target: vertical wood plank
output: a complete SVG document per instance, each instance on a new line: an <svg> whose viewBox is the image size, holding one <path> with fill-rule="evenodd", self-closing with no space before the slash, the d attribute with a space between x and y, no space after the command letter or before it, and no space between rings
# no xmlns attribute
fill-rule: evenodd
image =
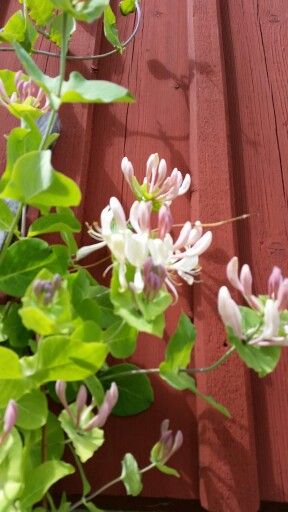
<svg viewBox="0 0 288 512"><path fill-rule="evenodd" d="M230 219L233 215L233 189L231 185L227 124L226 119L226 89L222 58L221 24L218 15L218 2L214 0L207 2L195 1L187 1L188 16L189 57L192 74L190 89L190 160L193 171L195 192L192 198L192 211L204 222L221 219ZM200 496L202 505L210 511L219 512L226 510L230 512L246 511L255 512L259 509L259 499L250 380L244 365L233 355L229 361L216 371L204 375L197 380L201 389L226 405L232 414L232 420L225 420L216 412L198 402L198 409ZM220 285L225 284L225 267L231 256L237 253L237 246L231 225L215 230L213 247L203 260L202 284L194 289L195 319L198 330L197 366L207 366L216 360L227 350L224 330L216 312L217 293Z"/></svg>
<svg viewBox="0 0 288 512"><path fill-rule="evenodd" d="M287 276L288 271L287 258L288 253L287 246L288 221L287 210L288 169L287 98L287 48L288 42L287 31L288 5L286 1L246 0L240 2L221 2L230 119L236 214L244 208L253 214L248 228L239 225L238 231L242 260L251 264L255 282L255 289L258 293L265 292L267 288L267 278L274 264L280 266ZM283 351L281 363L271 377L264 379L253 378L254 414L257 433L257 451L261 498L265 500L278 501L288 501L288 471L287 464L288 450L287 427L288 405L287 352Z"/></svg>

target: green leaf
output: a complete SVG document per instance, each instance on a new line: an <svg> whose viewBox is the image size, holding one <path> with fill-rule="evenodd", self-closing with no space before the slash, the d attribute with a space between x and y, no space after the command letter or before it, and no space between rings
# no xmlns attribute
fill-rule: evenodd
<svg viewBox="0 0 288 512"><path fill-rule="evenodd" d="M7 405L9 400L12 399L17 400L26 393L30 391L32 386L30 381L26 378L14 378L8 379L4 378L4 380L0 380L1 391L0 396L0 408L5 408Z"/></svg>
<svg viewBox="0 0 288 512"><path fill-rule="evenodd" d="M63 16L65 15L62 13L58 15L53 17L50 23L48 28L49 32L49 39L53 42L59 47L61 47L63 43L62 38ZM76 25L74 20L72 16L68 16L68 20L66 20L66 33L68 34L72 35L76 28Z"/></svg>
<svg viewBox="0 0 288 512"><path fill-rule="evenodd" d="M62 103L100 103L123 102L132 102L133 98L127 89L111 82L99 80L86 80L80 73L73 71L70 75L69 80L64 82L62 87L61 100Z"/></svg>
<svg viewBox="0 0 288 512"><path fill-rule="evenodd" d="M52 16L55 9L55 7L50 0L41 0L39 3L39 0L27 0L27 7L29 11L29 15L38 26L45 26Z"/></svg>
<svg viewBox="0 0 288 512"><path fill-rule="evenodd" d="M104 331L103 336L103 340L108 344L111 355L116 358L125 358L131 356L134 352L136 348L137 338L138 333L136 329L132 327L127 324L121 319L119 319Z"/></svg>
<svg viewBox="0 0 288 512"><path fill-rule="evenodd" d="M119 398L113 410L113 414L120 416L128 416L137 414L149 408L154 400L154 394L149 378L143 373L127 374L127 372L137 371L139 368L132 364L121 364L119 365L115 365L101 373L100 380L106 389L110 388L112 382L116 382L119 393Z"/></svg>
<svg viewBox="0 0 288 512"><path fill-rule="evenodd" d="M18 58L22 64L25 70L32 80L39 84L45 84L45 79L47 78L45 75L30 56L21 45L14 41L13 45ZM46 89L47 91L47 87L46 85Z"/></svg>
<svg viewBox="0 0 288 512"><path fill-rule="evenodd" d="M74 18L80 21L93 22L102 15L105 8L108 4L110 0L90 0L83 2L74 2L70 0L51 0L55 7L61 9L66 12L70 13Z"/></svg>
<svg viewBox="0 0 288 512"><path fill-rule="evenodd" d="M22 375L21 367L19 359L17 355L14 351L4 347L0 347L0 380L21 379Z"/></svg>
<svg viewBox="0 0 288 512"><path fill-rule="evenodd" d="M40 501L54 483L66 476L73 473L76 470L69 464L55 460L47 461L32 470L27 477L24 490L21 501L21 505L23 508L30 507L34 504Z"/></svg>
<svg viewBox="0 0 288 512"><path fill-rule="evenodd" d="M136 8L136 1L134 0L121 0L119 4L120 11L122 15L126 16L130 14L135 12Z"/></svg>
<svg viewBox="0 0 288 512"><path fill-rule="evenodd" d="M21 10L19 10L12 15L9 19L4 27L0 33L0 41L12 43L16 41L22 44L29 53L31 50L32 46L35 42L37 38L38 34L29 19L26 21Z"/></svg>
<svg viewBox="0 0 288 512"><path fill-rule="evenodd" d="M57 380L74 381L83 380L96 372L102 367L107 355L107 348L105 344L101 343L83 343L78 340L71 339L67 336L50 336L39 341L37 353L33 356L25 358L24 362L27 367L28 374L33 381L39 385L45 382Z"/></svg>
<svg viewBox="0 0 288 512"><path fill-rule="evenodd" d="M104 12L104 33L107 40L116 48L121 51L122 51L123 47L119 39L119 36L116 24L116 18L112 9L109 4L105 9Z"/></svg>
<svg viewBox="0 0 288 512"><path fill-rule="evenodd" d="M64 433L57 417L49 411L46 425L47 437L47 454L48 460L53 459L59 459L63 456L65 443ZM27 454L28 458L26 466L26 472L41 464L42 460L42 429L37 430L30 430L24 434L26 435L25 444L27 448Z"/></svg>
<svg viewBox="0 0 288 512"><path fill-rule="evenodd" d="M179 478L180 476L179 472L173 468L169 466L161 464L158 463L156 466L157 469L161 472L167 475L169 475L174 476Z"/></svg>
<svg viewBox="0 0 288 512"><path fill-rule="evenodd" d="M66 433L68 437L72 442L74 448L82 463L83 463L90 459L93 455L104 443L104 433L102 429L97 428L87 431L76 426L74 422L65 409L63 410L59 416L59 420L63 429ZM88 411L90 410L86 407L82 413L85 417L86 424L93 418L94 414ZM71 411L76 415L75 403L69 405Z"/></svg>
<svg viewBox="0 0 288 512"><path fill-rule="evenodd" d="M68 209L62 213L53 213L40 217L33 222L29 229L28 234L29 237L33 237L40 234L49 233L59 232L61 231L78 232L81 230L81 226L79 222L76 218L71 210Z"/></svg>
<svg viewBox="0 0 288 512"><path fill-rule="evenodd" d="M10 303L6 304L8 305L0 305L0 344L8 339L7 333L6 335L4 325L5 319L6 315L7 317L7 312L10 306Z"/></svg>
<svg viewBox="0 0 288 512"><path fill-rule="evenodd" d="M119 269L115 263L113 270L110 293L110 299L114 306L115 313L125 320L128 324L140 332L146 332L162 338L165 322L163 313L171 302L171 295L163 290L159 294L159 299L157 296L150 305L148 300L142 297L137 297L129 288L122 293L119 278ZM132 278L131 273L131 269L127 269L128 279Z"/></svg>
<svg viewBox="0 0 288 512"><path fill-rule="evenodd" d="M16 91L15 78L15 74L17 74L9 69L1 69L0 72L0 77L3 83L5 89L9 97L13 94L12 93Z"/></svg>
<svg viewBox="0 0 288 512"><path fill-rule="evenodd" d="M45 241L38 239L23 239L11 245L6 252L0 266L0 288L1 292L14 296L19 297L23 296L27 287L42 268L49 265L53 260L54 256L52 250Z"/></svg>
<svg viewBox="0 0 288 512"><path fill-rule="evenodd" d="M11 227L11 225L14 219L14 215L6 203L2 200L0 200L0 230L3 231L9 231Z"/></svg>
<svg viewBox="0 0 288 512"><path fill-rule="evenodd" d="M83 342L89 342L102 341L103 337L103 333L98 324L97 323L90 320L82 322L80 324L75 330L71 336L71 339L77 339Z"/></svg>
<svg viewBox="0 0 288 512"><path fill-rule="evenodd" d="M83 501L83 505L86 507L89 512L103 512L103 510L101 510L92 503L90 502L86 502L84 498L82 501Z"/></svg>
<svg viewBox="0 0 288 512"><path fill-rule="evenodd" d="M18 411L17 421L16 423L18 427L29 430L34 430L42 427L46 423L48 414L48 409L47 400L45 394L39 390L34 390L25 395L17 401Z"/></svg>
<svg viewBox="0 0 288 512"><path fill-rule="evenodd" d="M13 347L18 348L23 348L27 346L29 342L31 333L26 329L22 322L19 314L19 310L21 307L21 305L17 303L10 303L3 320L3 331L6 335L9 340L9 344Z"/></svg>
<svg viewBox="0 0 288 512"><path fill-rule="evenodd" d="M185 373L175 373L170 367L169 363L164 362L160 364L160 376L170 385L174 388L180 390L189 390L197 396L201 398L214 408L220 412L227 417L230 418L231 416L227 408L220 404L212 397L208 395L203 394L197 387L194 379L189 375Z"/></svg>
<svg viewBox="0 0 288 512"><path fill-rule="evenodd" d="M20 436L16 429L13 429L6 440L5 443L0 446L0 480L1 484L0 489L0 508L1 512L11 512L14 507L14 503L23 488L22 457L22 445Z"/></svg>
<svg viewBox="0 0 288 512"><path fill-rule="evenodd" d="M34 286L34 282L28 287L22 300L23 306L19 312L22 319L23 323L27 329L32 330L43 336L54 334L67 334L72 331L72 314L69 291L67 289L67 282L63 279L58 289L56 290L52 299L47 305L45 302L45 293L40 294L40 296L35 296ZM53 280L53 274L44 268L35 278L37 280L43 280L48 282Z"/></svg>
<svg viewBox="0 0 288 512"><path fill-rule="evenodd" d="M177 372L181 368L186 368L190 362L191 357L191 353L193 349L195 343L196 333L195 328L188 316L182 313L179 320L176 330L172 337L170 339L166 349L165 356L165 360L171 371Z"/></svg>
<svg viewBox="0 0 288 512"><path fill-rule="evenodd" d="M85 383L97 406L98 407L102 404L104 397L104 390L102 385L99 379L94 375L91 376L85 379Z"/></svg>
<svg viewBox="0 0 288 512"><path fill-rule="evenodd" d="M122 461L122 471L121 478L126 489L127 494L132 496L136 496L140 494L142 490L143 486L141 480L141 473L140 473L137 461L131 453L126 453Z"/></svg>
<svg viewBox="0 0 288 512"><path fill-rule="evenodd" d="M59 172L55 171L54 170L51 184L48 189L34 197L29 203L30 204L40 209L48 207L66 207L79 206L81 199L81 193L79 188L73 180Z"/></svg>
<svg viewBox="0 0 288 512"><path fill-rule="evenodd" d="M228 338L231 344L235 347L237 352L240 357L245 363L247 367L252 369L258 373L260 377L263 377L274 371L280 359L281 353L281 347L263 347L251 346L240 340L235 336L231 329L228 328Z"/></svg>
<svg viewBox="0 0 288 512"><path fill-rule="evenodd" d="M13 168L10 180L2 193L2 197L19 200L23 203L29 203L33 197L37 196L43 191L49 188L52 182L53 174L53 168L51 162L51 150L46 150L44 151L33 151L22 156L17 160Z"/></svg>

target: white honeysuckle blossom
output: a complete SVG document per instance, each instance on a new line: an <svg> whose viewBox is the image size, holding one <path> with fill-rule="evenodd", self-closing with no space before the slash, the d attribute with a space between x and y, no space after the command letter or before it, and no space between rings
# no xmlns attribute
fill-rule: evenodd
<svg viewBox="0 0 288 512"><path fill-rule="evenodd" d="M127 157L124 157L121 164L121 168L124 176L131 189L139 200L150 201L157 201L158 204L165 204L170 205L173 200L184 194L189 190L191 182L191 178L189 174L185 175L184 180L181 172L176 168L174 168L170 176L167 177L167 165L164 159L159 160L159 155L156 153L150 155L147 161L146 168L146 173L142 185L138 181L134 174L134 169L132 164Z"/></svg>
<svg viewBox="0 0 288 512"><path fill-rule="evenodd" d="M173 223L170 209L167 205L163 205L158 213L158 223L156 229L151 229L152 203L145 201L140 202L136 201L131 206L128 222L121 204L116 198L112 197L107 207L102 211L100 226L95 223L93 227L89 226L88 232L92 238L96 239L97 243L79 249L76 256L76 262L106 245L111 250L113 262L105 272L117 263L119 270L119 279L121 291L125 291L128 287L136 293L145 292L147 296L152 297L164 284L171 290L177 299L178 294L174 282L174 277L178 276L192 286L195 275L199 274L199 256L207 250L212 241L212 233L209 231L204 234L200 221L195 222L194 228L189 221L184 224L175 242L170 233ZM127 282L127 265L132 265L135 269L133 282Z"/></svg>
<svg viewBox="0 0 288 512"><path fill-rule="evenodd" d="M258 313L259 317L259 325L254 329L244 332L243 324L240 310L238 305L232 298L228 289L226 286L222 286L219 291L218 298L218 310L224 324L231 327L235 335L239 338L247 342L247 344L257 346L288 346L288 324L287 320L288 308L288 278L283 278L281 270L277 267L274 267L268 281L268 295L255 297L252 292L252 274L250 268L247 264L243 265L239 276L238 269L238 257L233 257L227 265L227 275L228 279L234 288L241 292L248 305ZM285 315L281 314L285 311Z"/></svg>

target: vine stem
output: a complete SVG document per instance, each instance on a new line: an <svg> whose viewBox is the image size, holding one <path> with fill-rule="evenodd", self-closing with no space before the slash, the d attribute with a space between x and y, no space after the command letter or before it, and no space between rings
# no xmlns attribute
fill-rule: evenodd
<svg viewBox="0 0 288 512"><path fill-rule="evenodd" d="M122 476L120 476L112 480L85 498L85 501L81 500L77 502L70 508L70 512L71 512L76 509L82 504L88 501L90 501L104 492L104 491L118 483L122 481ZM143 474L149 471L154 468L155 468L156 464L152 463L151 464L143 468L138 473Z"/></svg>
<svg viewBox="0 0 288 512"><path fill-rule="evenodd" d="M22 203L19 203L18 207L10 227L9 232L8 232L4 242L2 250L0 256L0 263L1 263L6 252L12 240L14 233L15 230L18 224L22 214L22 207L23 207Z"/></svg>
<svg viewBox="0 0 288 512"><path fill-rule="evenodd" d="M229 348L229 350L224 353L216 362L211 365L207 367L193 368L180 368L179 371L181 373L193 374L198 373L204 373L212 371L216 369L224 363L231 355L235 350L235 346ZM119 372L118 374L113 375L113 378L117 378L134 375L141 374L160 374L160 368L150 368L148 369L140 369L127 371L123 372ZM112 377L104 377L100 381L110 380Z"/></svg>

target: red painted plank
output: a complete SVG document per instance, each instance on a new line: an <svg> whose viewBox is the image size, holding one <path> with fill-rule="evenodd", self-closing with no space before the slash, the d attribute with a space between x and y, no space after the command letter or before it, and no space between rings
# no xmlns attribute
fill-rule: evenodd
<svg viewBox="0 0 288 512"><path fill-rule="evenodd" d="M252 265L257 293L265 291L267 278L273 265L279 265L287 275L287 235L288 231L287 206L288 169L287 112L288 108L287 95L287 27L288 5L285 0L259 1L246 0L242 2L222 2L225 58L227 71L234 182L236 191L235 204L237 213L244 208L252 213L257 212L249 224L249 229L239 226L238 234L241 244L241 258ZM254 412L257 435L257 451L261 498L265 500L278 501L288 501L288 476L287 461L288 453L287 426L288 409L287 354L286 352L275 374L265 380L253 379Z"/></svg>
<svg viewBox="0 0 288 512"><path fill-rule="evenodd" d="M192 198L192 210L203 222L231 218L233 214L233 192L231 182L225 100L226 96L225 75L223 71L221 29L218 13L218 1L204 2L196 0L188 3L188 23L189 55L192 71L190 90L190 143L191 167L193 171L195 192ZM259 505L258 485L250 383L249 374L234 354L222 369L203 375L198 379L201 389L226 405L232 414L232 420L226 420L210 408L198 403L199 468L200 476L200 496L202 505L210 511L216 512L226 510L230 512L246 511L257 512ZM225 267L231 256L238 252L232 225L215 230L214 244L203 260L202 284L194 288L195 319L198 330L197 366L207 366L219 358L226 351L225 333L216 311L217 292L220 286L225 283Z"/></svg>

